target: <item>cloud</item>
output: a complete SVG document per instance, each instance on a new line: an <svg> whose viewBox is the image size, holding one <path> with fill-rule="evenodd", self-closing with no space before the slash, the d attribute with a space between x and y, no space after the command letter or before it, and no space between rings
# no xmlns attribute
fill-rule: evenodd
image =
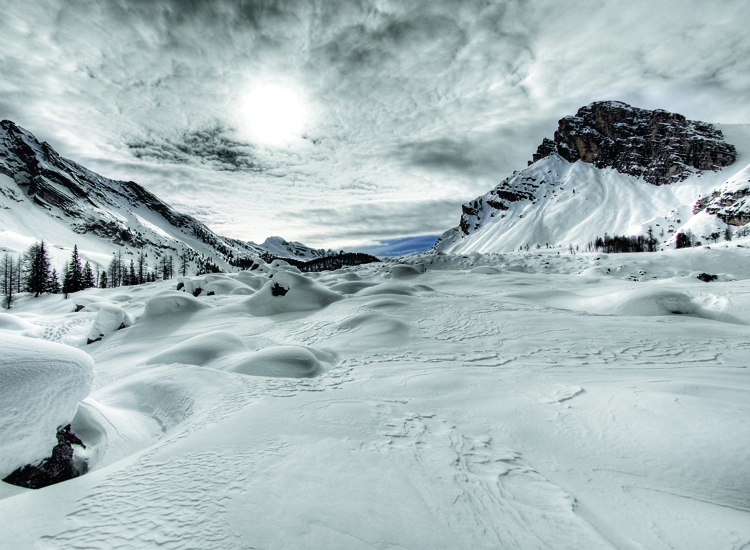
<svg viewBox="0 0 750 550"><path fill-rule="evenodd" d="M442 232L457 223L461 203L486 192L510 172L524 167L543 137L550 137L562 117L595 100L618 99L640 107L673 110L690 118L720 122L750 122L750 37L744 27L749 14L746 2L647 1L582 0L562 3L556 0L365 0L361 2L325 0L152 0L97 2L90 0L44 0L7 5L0 23L0 118L11 118L51 144L65 156L110 176L140 181L164 200L199 213L203 222L232 236L262 241L270 233L322 247L343 242L373 242ZM282 146L268 146L252 139L244 107L252 89L270 84L291 90L305 107L304 135Z"/></svg>
<svg viewBox="0 0 750 550"><path fill-rule="evenodd" d="M202 130L186 131L176 137L162 136L151 133L146 139L133 139L125 143L134 158L169 164L186 164L219 171L235 171L258 172L264 169L252 146L229 137L227 129L218 124Z"/></svg>

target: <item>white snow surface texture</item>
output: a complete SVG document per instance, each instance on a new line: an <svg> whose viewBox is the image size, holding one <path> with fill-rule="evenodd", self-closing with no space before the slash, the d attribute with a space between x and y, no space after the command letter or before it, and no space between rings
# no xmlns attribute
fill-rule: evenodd
<svg viewBox="0 0 750 550"><path fill-rule="evenodd" d="M39 461L51 455L52 447L57 444L56 433L58 427L67 425L73 420L78 405L89 393L93 381L94 363L90 356L84 352L68 346L14 334L7 322L0 326L0 388L0 479L21 466ZM25 327L21 321L17 326ZM10 315L4 314L6 321Z"/></svg>
<svg viewBox="0 0 750 550"><path fill-rule="evenodd" d="M738 549L750 547L750 370L750 237L693 249L637 254L573 254L548 251L500 254L426 254L330 272L303 274L281 262L237 274L216 274L107 290L89 289L69 297L18 295L16 305L0 321L2 459L6 471L42 439L52 446L55 426L68 422L88 447L74 451L89 473L36 492L0 483L1 549L83 549L460 549ZM82 350L94 357L96 376L91 394L76 407L91 380L91 361ZM696 278L703 271L719 277L708 284ZM93 332L103 339L87 345Z"/></svg>

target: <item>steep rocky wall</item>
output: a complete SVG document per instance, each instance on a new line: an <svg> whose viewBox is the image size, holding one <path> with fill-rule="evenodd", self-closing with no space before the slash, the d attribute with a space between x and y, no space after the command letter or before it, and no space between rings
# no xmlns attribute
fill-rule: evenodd
<svg viewBox="0 0 750 550"><path fill-rule="evenodd" d="M545 137L529 165L555 152L571 163L580 160L602 168L613 168L622 173L639 177L654 185L661 185L681 181L697 171L710 170L716 171L734 162L736 158L736 148L724 141L722 133L709 124L688 120L682 115L661 110L648 110L636 108L621 102L614 101L594 102L578 110L576 115L562 118L552 141Z"/></svg>

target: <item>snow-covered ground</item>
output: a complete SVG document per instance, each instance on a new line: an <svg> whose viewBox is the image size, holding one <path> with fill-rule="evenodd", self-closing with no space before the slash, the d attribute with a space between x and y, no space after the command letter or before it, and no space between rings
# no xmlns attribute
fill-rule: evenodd
<svg viewBox="0 0 750 550"><path fill-rule="evenodd" d="M561 249L495 255L421 255L329 273L300 275L292 268L263 266L256 271L77 293L65 302L60 296L20 297L0 328L0 339L23 333L31 349L45 339L85 350L97 364L93 389L73 418L73 430L88 447L75 455L88 461L88 474L35 492L5 485L0 492L1 548L407 549L738 549L750 546L750 325L750 238L693 249L646 254L569 254ZM696 278L702 271L719 277L707 284Z"/></svg>

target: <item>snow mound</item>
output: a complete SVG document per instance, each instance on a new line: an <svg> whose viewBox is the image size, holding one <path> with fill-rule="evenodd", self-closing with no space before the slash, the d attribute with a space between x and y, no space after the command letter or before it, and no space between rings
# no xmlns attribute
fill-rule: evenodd
<svg viewBox="0 0 750 550"><path fill-rule="evenodd" d="M248 352L249 348L237 335L225 331L216 331L190 338L154 356L145 362L149 365L161 363L165 364L178 363L204 366L219 358L234 354Z"/></svg>
<svg viewBox="0 0 750 550"><path fill-rule="evenodd" d="M38 461L50 455L53 447L57 442L56 435L57 428L69 424L74 416L79 402L89 394L94 376L94 362L88 354L68 346L6 333L3 337L3 352L0 356L0 409L3 413L0 417L0 478L4 478L18 467Z"/></svg>
<svg viewBox="0 0 750 550"><path fill-rule="evenodd" d="M88 334L87 339L88 344L95 342L116 331L133 325L134 321L133 317L120 307L113 304L101 304L91 329Z"/></svg>
<svg viewBox="0 0 750 550"><path fill-rule="evenodd" d="M411 279L418 276L422 274L422 271L411 265L399 264L400 265L395 265L390 268L389 272L392 278L397 279Z"/></svg>
<svg viewBox="0 0 750 550"><path fill-rule="evenodd" d="M603 310L615 315L634 316L651 316L694 313L698 308L686 294L673 291L666 291L658 289L639 290L618 292L606 298L607 303L602 305Z"/></svg>
<svg viewBox="0 0 750 550"><path fill-rule="evenodd" d="M304 378L318 376L322 371L322 365L315 353L303 347L293 346L276 346L278 347L267 348L230 362L221 367L225 370L246 375L294 378Z"/></svg>
<svg viewBox="0 0 750 550"><path fill-rule="evenodd" d="M329 287L331 290L345 294L354 294L363 290L367 288L373 287L378 285L379 283L374 282L362 281L346 281L339 283L335 284Z"/></svg>
<svg viewBox="0 0 750 550"><path fill-rule="evenodd" d="M164 291L152 297L146 304L143 316L141 318L142 321L167 316L173 316L190 315L202 309L206 309L210 307L194 297L182 292L176 291Z"/></svg>
<svg viewBox="0 0 750 550"><path fill-rule="evenodd" d="M481 266L470 269L470 273L479 274L499 274L500 270L496 268L489 266Z"/></svg>
<svg viewBox="0 0 750 550"><path fill-rule="evenodd" d="M397 295L412 295L417 291L412 287L407 285L396 283L386 283L369 288L367 288L357 294L361 296L382 295L390 294Z"/></svg>
<svg viewBox="0 0 750 550"><path fill-rule="evenodd" d="M347 319L338 325L336 334L330 341L337 346L342 346L348 349L372 349L402 346L408 340L411 327L406 323L389 315L378 312L366 312Z"/></svg>
<svg viewBox="0 0 750 550"><path fill-rule="evenodd" d="M264 277L259 276L247 271L244 271L237 274L235 278L238 281L254 289L255 290L259 290L268 280Z"/></svg>
<svg viewBox="0 0 750 550"><path fill-rule="evenodd" d="M333 291L299 274L288 272L277 272L265 286L245 302L248 311L255 316L269 316L283 313L312 311L321 309L344 298L341 294Z"/></svg>
<svg viewBox="0 0 750 550"><path fill-rule="evenodd" d="M203 289L207 294L212 293L216 295L227 295L232 293L236 290L247 291L247 293L252 293L253 289L241 282L229 278L214 281L207 283Z"/></svg>
<svg viewBox="0 0 750 550"><path fill-rule="evenodd" d="M4 313L0 313L0 330L11 331L20 336L38 337L41 332L41 328L15 315Z"/></svg>
<svg viewBox="0 0 750 550"><path fill-rule="evenodd" d="M244 287L240 287L236 288L229 293L231 295L241 295L245 296L254 294L255 290L245 285Z"/></svg>

